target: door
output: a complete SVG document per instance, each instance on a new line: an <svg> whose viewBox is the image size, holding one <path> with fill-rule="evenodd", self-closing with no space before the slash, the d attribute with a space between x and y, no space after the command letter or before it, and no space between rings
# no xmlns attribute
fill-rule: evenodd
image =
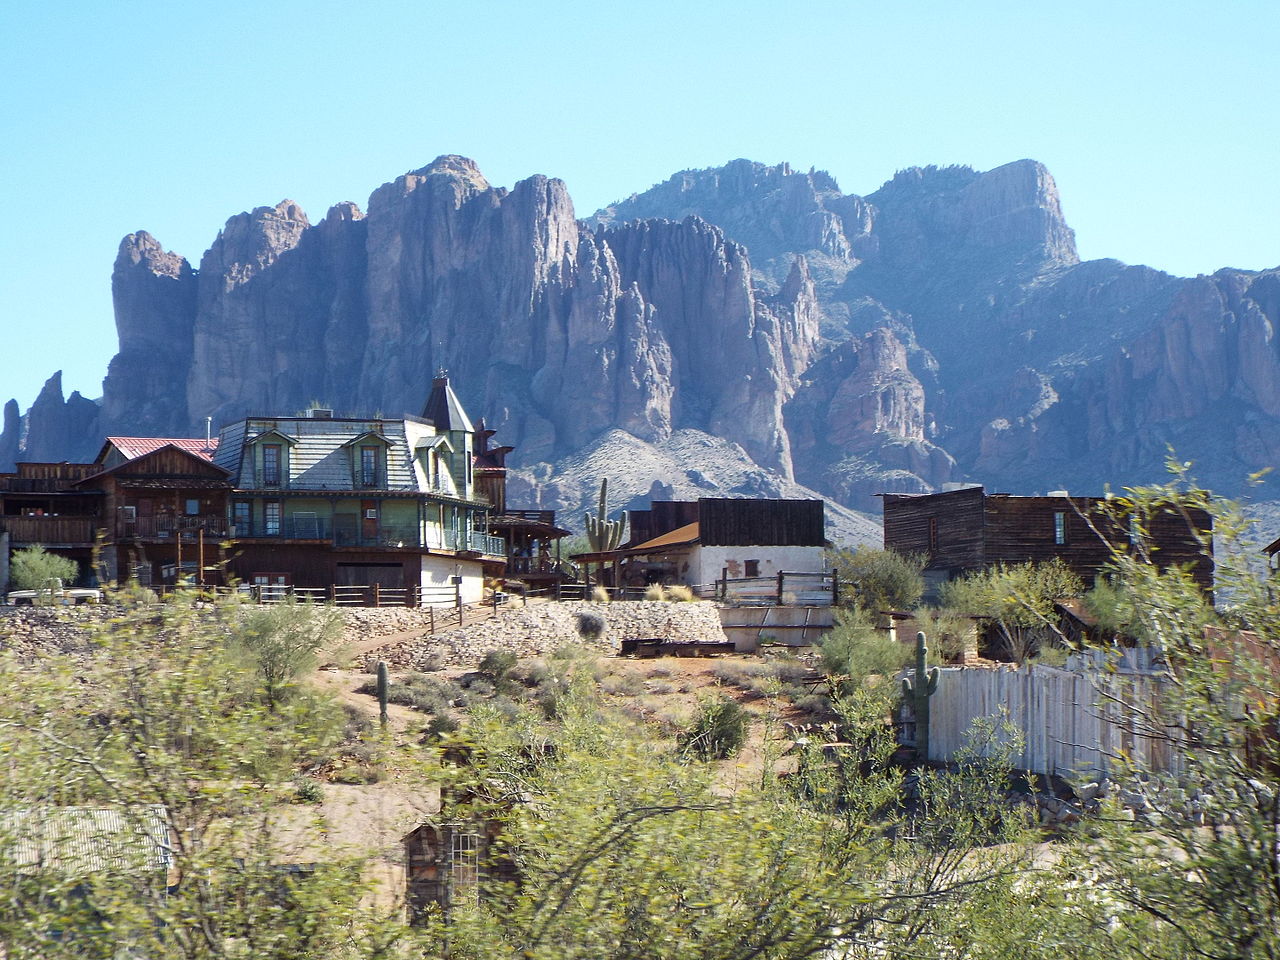
<svg viewBox="0 0 1280 960"><path fill-rule="evenodd" d="M361 504L361 540L367 543L376 542L378 536L379 516L378 503L372 500L363 500Z"/></svg>

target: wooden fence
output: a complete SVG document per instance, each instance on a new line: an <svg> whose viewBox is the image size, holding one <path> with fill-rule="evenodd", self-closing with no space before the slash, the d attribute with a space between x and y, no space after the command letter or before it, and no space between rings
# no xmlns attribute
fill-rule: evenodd
<svg viewBox="0 0 1280 960"><path fill-rule="evenodd" d="M699 593L724 602L742 605L834 606L839 600L839 579L835 574L823 573L780 572L773 576L731 579L726 577L716 581L709 592L705 586L697 588Z"/></svg>
<svg viewBox="0 0 1280 960"><path fill-rule="evenodd" d="M1178 766L1172 727L1160 723L1162 695L1166 681L1160 673L1142 671L1062 670L1044 666L991 668L941 668L937 690L930 702L929 760L952 761L974 742L975 725L984 722L995 726L995 734L979 752L1009 749L1015 734L1002 726L1006 720L1022 743L1012 752L1011 763L1015 768L1072 779L1100 777L1113 769L1121 756L1151 770L1171 770ZM908 707L903 706L901 740L915 743L915 723Z"/></svg>

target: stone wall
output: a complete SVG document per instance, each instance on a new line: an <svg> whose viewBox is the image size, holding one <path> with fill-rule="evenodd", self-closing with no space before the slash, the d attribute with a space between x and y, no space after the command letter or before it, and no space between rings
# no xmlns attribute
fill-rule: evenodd
<svg viewBox="0 0 1280 960"><path fill-rule="evenodd" d="M622 639L658 637L699 642L724 642L726 638L714 605L707 602L678 603L640 601L607 603L581 602L548 603L499 610L498 616L424 638L408 640L377 649L362 658L363 665L370 669L379 659L403 669L475 665L492 649L508 650L520 656L536 656L568 644L587 644L606 654L616 652ZM409 629L414 618L426 611L398 610L348 611L349 639L356 639L376 624L393 633ZM606 623L602 637L587 642L578 634L578 614L598 614Z"/></svg>

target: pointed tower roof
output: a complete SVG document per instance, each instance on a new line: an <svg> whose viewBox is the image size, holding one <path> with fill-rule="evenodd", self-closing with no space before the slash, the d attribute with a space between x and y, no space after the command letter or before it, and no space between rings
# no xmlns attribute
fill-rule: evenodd
<svg viewBox="0 0 1280 960"><path fill-rule="evenodd" d="M474 428L459 399L449 384L447 373L442 371L432 382L432 391L423 409L422 416L432 421L438 430L472 432Z"/></svg>

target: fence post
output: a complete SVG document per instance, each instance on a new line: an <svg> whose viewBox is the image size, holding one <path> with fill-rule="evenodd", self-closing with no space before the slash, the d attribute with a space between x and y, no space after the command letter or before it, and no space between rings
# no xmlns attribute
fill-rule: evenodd
<svg viewBox="0 0 1280 960"><path fill-rule="evenodd" d="M328 590L330 602L336 604L337 601L336 586L335 584L330 584Z"/></svg>
<svg viewBox="0 0 1280 960"><path fill-rule="evenodd" d="M376 580L373 586L373 607L380 607L380 584Z"/></svg>
<svg viewBox="0 0 1280 960"><path fill-rule="evenodd" d="M838 606L839 602L839 577L837 572L833 571L832 576L832 606Z"/></svg>
<svg viewBox="0 0 1280 960"><path fill-rule="evenodd" d="M431 634L435 634L435 608L433 603L429 608L429 629Z"/></svg>
<svg viewBox="0 0 1280 960"><path fill-rule="evenodd" d="M554 598L557 603L561 602L562 598L561 594L562 592L562 584L560 579L556 579L554 586Z"/></svg>
<svg viewBox="0 0 1280 960"><path fill-rule="evenodd" d="M776 605L780 606L783 604L784 582L784 573L780 570L777 576Z"/></svg>
<svg viewBox="0 0 1280 960"><path fill-rule="evenodd" d="M454 576L455 598L455 602L459 626L461 626L463 621L463 607L461 587L461 577Z"/></svg>

